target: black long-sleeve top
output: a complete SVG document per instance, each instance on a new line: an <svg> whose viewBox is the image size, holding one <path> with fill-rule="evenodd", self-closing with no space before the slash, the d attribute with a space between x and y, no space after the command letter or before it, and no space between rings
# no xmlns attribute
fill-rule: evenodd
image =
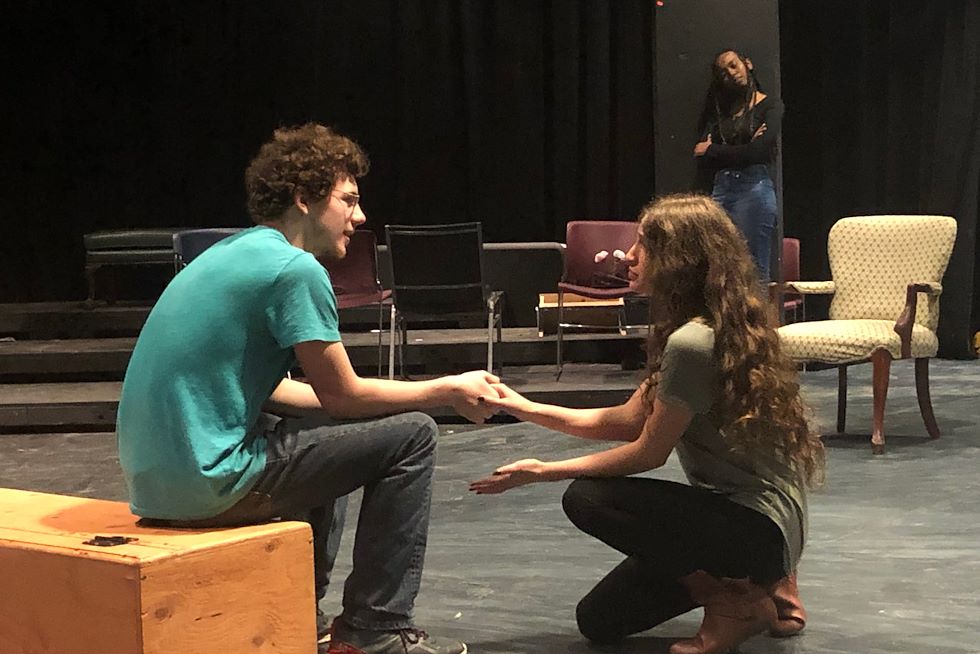
<svg viewBox="0 0 980 654"><path fill-rule="evenodd" d="M780 131L785 106L780 99L772 96L767 96L754 107L750 128L737 135L734 144L729 136L727 144L723 142L720 126L717 122L710 123L701 137L702 142L710 133L712 142L703 156L698 158L700 171L713 173L718 170L730 168L742 168L754 164L770 164L775 160L777 139ZM754 141L750 138L764 122L767 127L766 132ZM725 118L726 135L731 133L730 119Z"/></svg>

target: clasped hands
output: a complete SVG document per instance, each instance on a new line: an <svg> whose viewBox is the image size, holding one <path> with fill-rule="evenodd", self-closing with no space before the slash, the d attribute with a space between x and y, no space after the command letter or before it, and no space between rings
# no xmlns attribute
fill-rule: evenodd
<svg viewBox="0 0 980 654"><path fill-rule="evenodd" d="M475 423L479 424L498 413L508 413L520 418L519 412L528 408L531 403L525 398L502 383L498 377L485 371L479 370L460 374L453 377L453 393L452 406L461 416Z"/></svg>
<svg viewBox="0 0 980 654"><path fill-rule="evenodd" d="M482 423L496 413L503 412L519 417L530 408L531 402L515 391L500 382L499 378L485 371L472 371L455 376L453 389L454 395L453 408L463 417L475 423ZM524 459L499 468L490 476L470 483L470 490L479 494L491 494L500 493L515 487L549 479L547 464L535 459Z"/></svg>
<svg viewBox="0 0 980 654"><path fill-rule="evenodd" d="M484 398L490 396L496 397L498 393L494 387L501 382L498 377L486 371L478 370L455 375L451 379L451 406L459 415L476 424L482 424L496 412L496 408L488 403L484 402Z"/></svg>

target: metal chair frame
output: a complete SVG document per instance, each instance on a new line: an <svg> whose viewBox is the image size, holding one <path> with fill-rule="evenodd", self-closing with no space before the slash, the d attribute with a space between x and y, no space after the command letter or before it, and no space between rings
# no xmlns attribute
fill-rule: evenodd
<svg viewBox="0 0 980 654"><path fill-rule="evenodd" d="M400 369L404 376L404 347L407 342L407 322L411 320L457 320L485 315L487 323L487 371L494 371L494 344L502 344L502 316L503 292L489 290L484 282L482 226L479 222L419 226L391 225L385 226L391 271L393 301L390 308L389 378L394 378L394 347L397 331L400 336L398 347ZM451 270L453 261L462 257L476 257L476 273L465 279L439 275L442 270ZM455 305L451 311L438 306L439 302L426 307L420 299L428 295L432 297L456 296L464 306ZM468 248L466 252L460 252L450 247L453 237ZM406 279L413 275L421 275L422 279ZM424 265L419 255L420 251L425 253ZM409 250L412 246L420 249Z"/></svg>

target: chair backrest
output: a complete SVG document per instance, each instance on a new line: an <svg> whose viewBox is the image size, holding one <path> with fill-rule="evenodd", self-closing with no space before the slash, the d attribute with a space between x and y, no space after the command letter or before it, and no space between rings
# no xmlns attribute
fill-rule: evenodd
<svg viewBox="0 0 980 654"><path fill-rule="evenodd" d="M202 229L183 230L173 233L173 241L175 272L179 271L212 245L228 237L241 232L244 228L200 228Z"/></svg>
<svg viewBox="0 0 980 654"><path fill-rule="evenodd" d="M828 239L828 254L835 290L830 310L830 319L869 319L896 320L905 304L907 284L914 282L941 282L953 248L957 227L955 219L948 216L916 215L851 216L841 219L831 228ZM938 327L939 313L938 297L932 296L925 302L920 295L915 322L934 331Z"/></svg>
<svg viewBox="0 0 980 654"><path fill-rule="evenodd" d="M782 281L800 281L800 240L795 238L785 237L782 242Z"/></svg>
<svg viewBox="0 0 980 654"><path fill-rule="evenodd" d="M333 289L337 297L339 306L343 307L346 298L363 298L363 304L380 301L381 287L378 277L377 254L377 245L375 233L368 229L357 229L352 235L346 249L346 257L338 258L317 257L321 264L327 269Z"/></svg>
<svg viewBox="0 0 980 654"><path fill-rule="evenodd" d="M588 286L604 285L609 286L628 286L628 281L624 278L621 284L616 281L617 266L613 254L615 250L628 251L637 239L637 223L633 221L595 221L577 220L568 222L566 228L566 243L564 273L562 281L573 284ZM603 261L596 263L596 254L605 250L608 254Z"/></svg>
<svg viewBox="0 0 980 654"><path fill-rule="evenodd" d="M408 318L439 316L454 317L466 315L485 314L488 291L484 284L482 226L479 222L423 226L389 225L385 226L391 269L393 298L398 311Z"/></svg>

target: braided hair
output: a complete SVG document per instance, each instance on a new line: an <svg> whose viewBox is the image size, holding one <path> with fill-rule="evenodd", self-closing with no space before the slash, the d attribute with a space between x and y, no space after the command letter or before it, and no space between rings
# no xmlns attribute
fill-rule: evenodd
<svg viewBox="0 0 980 654"><path fill-rule="evenodd" d="M712 80L707 91L704 106L698 127L701 137L705 136L717 126L722 142L732 144L750 142L754 133L753 124L756 106L755 98L757 92L761 92L762 88L757 79L754 70L750 67L747 57L732 47L718 52L712 60ZM718 59L724 54L730 52L734 53L746 68L748 82L744 91L730 88L725 83L725 72L718 64ZM731 125L727 130L724 123L727 118L731 121Z"/></svg>

